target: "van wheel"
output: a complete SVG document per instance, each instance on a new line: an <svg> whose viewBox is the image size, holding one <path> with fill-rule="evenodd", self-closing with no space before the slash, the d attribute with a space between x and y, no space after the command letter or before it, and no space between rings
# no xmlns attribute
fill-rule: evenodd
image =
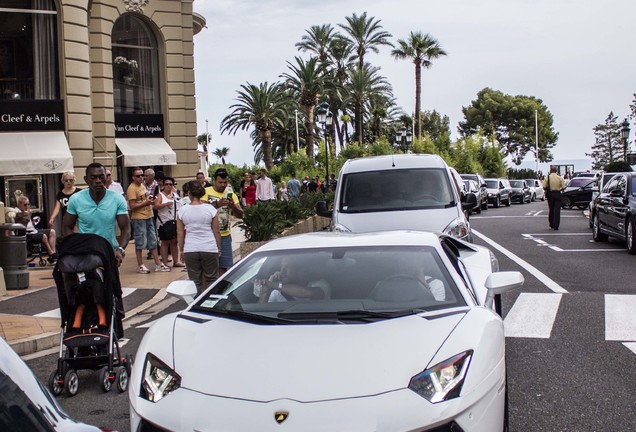
<svg viewBox="0 0 636 432"><path fill-rule="evenodd" d="M628 253L632 255L636 254L636 242L634 238L634 218L630 218L627 222L626 227L626 245Z"/></svg>

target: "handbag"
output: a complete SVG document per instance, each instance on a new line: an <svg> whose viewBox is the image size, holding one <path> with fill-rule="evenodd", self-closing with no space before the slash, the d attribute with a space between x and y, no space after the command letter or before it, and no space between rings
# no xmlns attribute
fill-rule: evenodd
<svg viewBox="0 0 636 432"><path fill-rule="evenodd" d="M156 217L160 220L160 225L158 229L158 233L160 240L172 240L177 238L176 213L176 201L173 199L174 218L173 220L169 220L164 223L159 216Z"/></svg>

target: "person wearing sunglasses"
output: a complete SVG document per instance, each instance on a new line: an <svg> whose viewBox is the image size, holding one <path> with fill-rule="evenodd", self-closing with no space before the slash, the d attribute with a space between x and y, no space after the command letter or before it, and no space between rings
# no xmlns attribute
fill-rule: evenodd
<svg viewBox="0 0 636 432"><path fill-rule="evenodd" d="M143 264L142 257L142 251L147 248L150 252L155 264L155 272L166 272L172 270L160 261L157 248L157 236L153 210L153 206L157 197L149 193L143 182L144 171L140 168L134 168L132 178L133 182L128 187L126 196L131 210L131 220L135 245L135 252L138 266L137 273L144 274L150 273L150 270Z"/></svg>
<svg viewBox="0 0 636 432"><path fill-rule="evenodd" d="M65 216L69 200L72 195L82 190L75 186L75 176L73 172L64 172L61 177L62 189L57 193L55 206L48 221L48 227L52 229L56 218L60 214L60 220L63 220L64 216Z"/></svg>

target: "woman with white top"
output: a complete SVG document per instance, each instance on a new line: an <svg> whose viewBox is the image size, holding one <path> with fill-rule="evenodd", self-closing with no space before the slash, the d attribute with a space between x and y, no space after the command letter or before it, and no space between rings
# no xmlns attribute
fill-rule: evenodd
<svg viewBox="0 0 636 432"><path fill-rule="evenodd" d="M217 212L213 206L202 202L201 197L205 196L205 190L199 181L194 180L188 183L188 188L190 201L189 205L183 206L177 211L177 230L178 248L182 252L190 280L194 281L199 293L217 278L219 262L221 238Z"/></svg>
<svg viewBox="0 0 636 432"><path fill-rule="evenodd" d="M155 202L154 207L157 211L158 231L161 242L160 251L162 262L167 266L169 251L173 255L174 267L185 267L178 249L176 225L174 229L168 228L171 224L176 224L176 220L177 213L180 207L180 198L175 191L175 180L171 177L164 177L164 189L160 191Z"/></svg>

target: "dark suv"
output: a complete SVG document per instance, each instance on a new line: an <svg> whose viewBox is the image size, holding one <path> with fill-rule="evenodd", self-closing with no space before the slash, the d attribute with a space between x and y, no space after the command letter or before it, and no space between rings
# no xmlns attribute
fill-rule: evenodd
<svg viewBox="0 0 636 432"><path fill-rule="evenodd" d="M479 193L477 197L479 202L481 203L481 210L477 211L479 213L483 210L488 210L488 192L485 180L480 174L460 174L461 178L465 180L472 180L476 182L479 188Z"/></svg>
<svg viewBox="0 0 636 432"><path fill-rule="evenodd" d="M636 242L634 238L636 227L636 173L632 172L616 173L604 187L594 201L592 218L593 224L593 237L596 242L607 241L608 235L625 241L627 250L631 254L636 254Z"/></svg>

